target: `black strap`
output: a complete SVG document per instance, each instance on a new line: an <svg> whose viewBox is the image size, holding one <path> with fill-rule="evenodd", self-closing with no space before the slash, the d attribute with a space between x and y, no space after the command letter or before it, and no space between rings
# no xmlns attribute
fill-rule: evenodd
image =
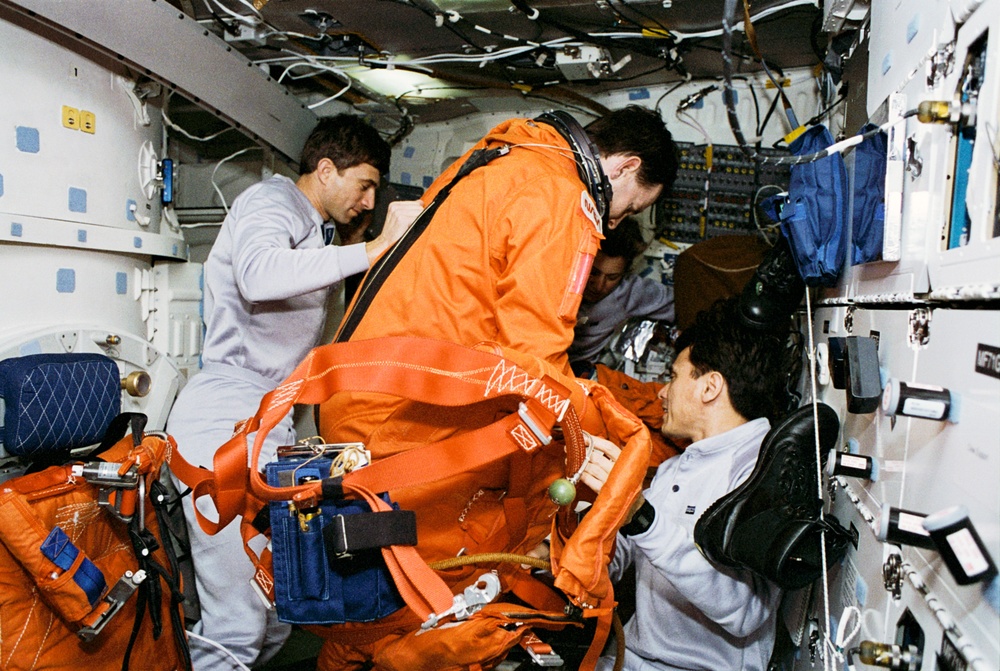
<svg viewBox="0 0 1000 671"><path fill-rule="evenodd" d="M509 146L505 145L494 149L480 149L473 152L448 184L440 190L434 199L417 218L410 228L390 250L381 257L365 276L361 286L358 291L358 297L350 311L344 319L335 341L344 342L349 340L370 306L375 296L400 261L426 229L440 205L446 198L455 184L474 170L485 165L497 157L509 153Z"/></svg>
<svg viewBox="0 0 1000 671"><path fill-rule="evenodd" d="M124 412L115 417L108 426L102 441L96 451L98 455L115 444L124 437L130 429L133 437L133 444L136 448L140 445L148 418L144 413Z"/></svg>
<svg viewBox="0 0 1000 671"><path fill-rule="evenodd" d="M602 232L606 232L610 214L610 208L613 194L611 185L600 162L600 152L587 135L585 130L574 117L561 110L554 110L543 114L534 120L552 126L567 141L573 153L581 181L585 184L598 209L602 224Z"/></svg>
<svg viewBox="0 0 1000 671"><path fill-rule="evenodd" d="M322 529L328 557L332 562L335 557L351 553L394 545L416 545L417 539L415 512L406 510L375 512L341 515L336 515Z"/></svg>
<svg viewBox="0 0 1000 671"><path fill-rule="evenodd" d="M158 639L161 632L161 624L159 620L160 591L159 582L159 576L149 570L149 563L151 559L151 554L157 547L156 540L152 539L153 545L149 546L148 530L139 528L139 515L135 515L129 524L128 532L140 570L145 571L146 577L138 587L136 597L136 612L132 630L124 654L122 664L122 671L128 671L131 654L141 628L147 606L151 612L151 616L155 618L153 622L153 631L154 639Z"/></svg>
<svg viewBox="0 0 1000 671"><path fill-rule="evenodd" d="M169 524L168 506L171 502L167 489L159 480L155 480L150 486L150 500L156 516L169 566L169 574L162 576L171 591L171 607L170 612L171 624L176 644L186 670L192 671L192 663L185 630L178 607L185 599L180 587L180 569L173 545L173 539L167 535L174 533Z"/></svg>
<svg viewBox="0 0 1000 671"><path fill-rule="evenodd" d="M641 534L648 530L655 518L655 510L649 501L644 501L635 513L630 521L620 529L620 533L626 537Z"/></svg>
<svg viewBox="0 0 1000 671"><path fill-rule="evenodd" d="M145 613L148 607L152 624L152 633L154 640L159 640L163 627L161 608L163 594L161 578L169 589L171 601L170 616L173 635L185 668L191 671L192 665L184 628L177 606L184 599L179 582L179 570L170 539L165 537L163 545L170 566L169 570L156 561L153 554L161 545L149 528L140 528L139 516L135 515L131 521L128 529L139 568L146 572L146 578L137 589L136 613L131 634L123 658L122 671L128 671L132 650L140 632ZM150 487L150 502L154 509L162 533L164 535L167 499L165 487L155 480Z"/></svg>

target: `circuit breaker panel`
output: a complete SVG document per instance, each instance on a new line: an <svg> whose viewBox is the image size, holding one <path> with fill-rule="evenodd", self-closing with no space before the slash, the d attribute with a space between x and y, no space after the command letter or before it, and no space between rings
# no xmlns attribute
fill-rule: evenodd
<svg viewBox="0 0 1000 671"><path fill-rule="evenodd" d="M813 374L806 377L802 392L837 409L842 423L838 449L827 457L824 478L828 512L851 530L854 540L846 558L807 592L788 597L783 613L796 648L793 669L994 670L1000 665L1000 600L996 564L1000 555L1000 427L1000 228L997 224L998 107L1000 72L1000 3L994 2L874 2L871 9L868 81L850 83L867 88L868 121L888 125L884 246L880 260L845 267L836 286L811 292L811 317L802 316L802 332L809 344Z"/></svg>
<svg viewBox="0 0 1000 671"><path fill-rule="evenodd" d="M668 194L657 203L654 222L656 230L663 238L675 242L694 243L721 235L748 234L753 233L766 224L755 220L754 206L762 195L788 190L789 166L756 162L746 157L740 148L734 145L699 145L678 141L679 165L677 178ZM759 154L767 156L786 156L788 151L779 149L760 149Z"/></svg>

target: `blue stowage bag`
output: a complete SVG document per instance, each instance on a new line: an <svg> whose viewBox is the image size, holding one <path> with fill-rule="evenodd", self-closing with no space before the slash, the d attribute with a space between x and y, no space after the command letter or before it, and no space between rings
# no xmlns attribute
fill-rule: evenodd
<svg viewBox="0 0 1000 671"><path fill-rule="evenodd" d="M302 527L296 514L290 513L288 501L269 501L275 604L280 621L296 624L338 624L348 622L369 622L386 616L405 606L394 584L379 550L368 550L346 558L336 558L326 545L323 529L334 522L334 516L371 513L370 508L364 501L340 499L336 500L322 499L320 506L320 515L308 521L306 531ZM330 471L331 459L327 458L308 459L280 459L265 466L267 482L272 486L283 486L279 472L294 471L296 479L306 476L321 478Z"/></svg>
<svg viewBox="0 0 1000 671"><path fill-rule="evenodd" d="M888 138L884 130L867 139L854 149L853 221L852 238L852 266L881 259L882 254L885 214L885 185L887 146ZM858 133L862 134L877 129L874 124L866 124Z"/></svg>
<svg viewBox="0 0 1000 671"><path fill-rule="evenodd" d="M846 259L847 237L847 175L843 159L838 153L816 161L792 166L787 201L781 212L781 230L789 242L796 264L804 281L811 286L833 286ZM813 126L788 146L793 155L805 155L820 151L833 144L833 138L824 126Z"/></svg>
<svg viewBox="0 0 1000 671"><path fill-rule="evenodd" d="M4 449L10 454L25 457L35 457L55 453L68 453L72 449L99 443L112 420L119 414L121 406L119 368L113 359L98 353L65 353L61 354L37 354L0 360L0 395L4 401L4 425L0 436Z"/></svg>

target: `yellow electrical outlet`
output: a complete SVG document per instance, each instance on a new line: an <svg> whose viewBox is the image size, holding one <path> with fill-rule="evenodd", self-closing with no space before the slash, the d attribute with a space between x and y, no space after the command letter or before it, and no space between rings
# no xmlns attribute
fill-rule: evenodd
<svg viewBox="0 0 1000 671"><path fill-rule="evenodd" d="M84 132L92 134L96 133L96 115L92 112L84 110L81 110L80 115L80 127Z"/></svg>
<svg viewBox="0 0 1000 671"><path fill-rule="evenodd" d="M74 130L78 130L80 126L80 113L78 109L63 105L62 108L62 123L64 127Z"/></svg>

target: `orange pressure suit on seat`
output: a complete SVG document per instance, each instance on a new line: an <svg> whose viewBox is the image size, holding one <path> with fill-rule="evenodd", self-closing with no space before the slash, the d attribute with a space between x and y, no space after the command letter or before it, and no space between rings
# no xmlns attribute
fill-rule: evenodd
<svg viewBox="0 0 1000 671"><path fill-rule="evenodd" d="M571 342L579 302L600 240L600 218L567 142L553 127L538 121L520 119L503 122L440 176L423 196L427 203L451 181L467 157L476 150L510 146L510 151L458 180L423 232L382 283L350 337L351 342L389 336L420 336L472 346L489 341L526 356L522 364L535 373L540 363L567 386L591 390L592 386L574 382L565 352ZM426 561L493 550L526 551L527 547L503 547L504 526L513 525L510 537L522 536L526 512L506 501L505 494L519 474L514 469L473 473L451 482L447 492L400 494L400 506L417 511L418 549ZM365 441L376 460L387 450L406 450L408 445L441 441L469 423L468 409L460 416L428 411L428 406L382 395L341 392L320 405L320 429L326 441ZM344 629L318 630L326 638L319 669L351 668L351 660L369 659L392 638L379 640L379 628L369 628L368 641L342 636ZM561 566L580 565L566 574L604 576L613 528L594 538L583 551L560 556ZM596 435L609 435L608 413L592 411L580 413L583 430ZM627 506L639 489L641 478L632 477L626 491L607 493ZM628 414L601 389L598 394L620 417ZM382 622L381 636L392 632L392 622ZM352 309L365 300L364 287L355 298ZM640 450L648 456L648 433ZM525 500L529 510L543 503ZM612 603L602 599L605 610Z"/></svg>

